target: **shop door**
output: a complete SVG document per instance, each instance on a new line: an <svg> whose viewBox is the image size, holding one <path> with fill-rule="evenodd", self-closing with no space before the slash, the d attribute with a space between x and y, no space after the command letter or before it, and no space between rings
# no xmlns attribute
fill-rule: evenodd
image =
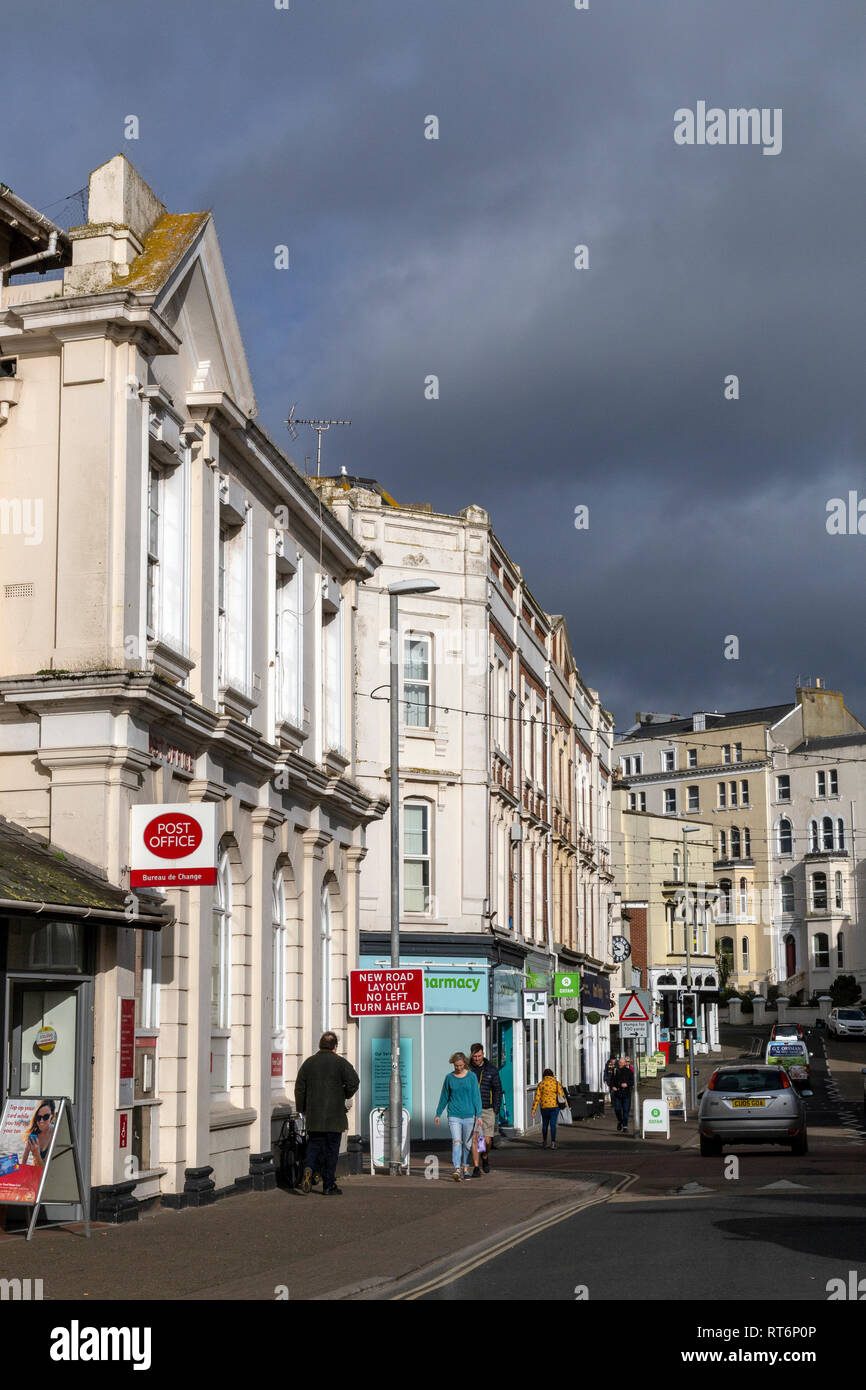
<svg viewBox="0 0 866 1390"><path fill-rule="evenodd" d="M514 1070L513 1047L513 1025L511 1021L497 1020L495 1027L494 1054L492 1059L495 1066L499 1069L503 1095L500 1116L500 1125L506 1127L514 1126Z"/></svg>
<svg viewBox="0 0 866 1390"><path fill-rule="evenodd" d="M11 981L10 986L10 1068L7 1080L7 1094L34 1098L34 1107L42 1097L68 1097L74 1104L74 1115L82 1169L87 1184L89 1175L90 1114L85 1082L85 1062L89 1060L88 1040L81 1034L89 1032L83 1021L82 998L86 986L52 982L36 983ZM76 1216L75 1208L51 1207L51 1220L71 1220ZM42 1051L39 1044L50 1045L50 1051ZM52 1044L49 1031L56 1036Z"/></svg>

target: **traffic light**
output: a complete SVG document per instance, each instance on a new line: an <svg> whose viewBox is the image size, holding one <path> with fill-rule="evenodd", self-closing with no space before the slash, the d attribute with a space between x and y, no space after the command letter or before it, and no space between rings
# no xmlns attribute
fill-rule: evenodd
<svg viewBox="0 0 866 1390"><path fill-rule="evenodd" d="M697 997L695 993L688 992L683 994L682 1007L682 1026L685 1028L697 1028Z"/></svg>

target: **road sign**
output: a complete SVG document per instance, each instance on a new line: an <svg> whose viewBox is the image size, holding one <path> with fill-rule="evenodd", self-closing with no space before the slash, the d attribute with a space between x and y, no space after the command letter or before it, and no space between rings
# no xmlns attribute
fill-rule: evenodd
<svg viewBox="0 0 866 1390"><path fill-rule="evenodd" d="M381 1016L420 1015L424 1013L423 985L424 972L422 968L374 969L352 970L349 975L349 1016Z"/></svg>
<svg viewBox="0 0 866 1390"><path fill-rule="evenodd" d="M670 1107L662 1101L649 1099L643 1101L642 1132L644 1137L649 1133L662 1133L670 1138Z"/></svg>
<svg viewBox="0 0 866 1390"><path fill-rule="evenodd" d="M648 992L634 992L628 995L621 994L619 998L620 1007L619 1016L620 1022L631 1021L639 1021L648 1022L651 1016L651 1004Z"/></svg>
<svg viewBox="0 0 866 1390"><path fill-rule="evenodd" d="M648 1020L635 1020L631 1021L621 1021L619 1025L620 1035L621 1038L638 1038L646 1040L648 1033L649 1024Z"/></svg>

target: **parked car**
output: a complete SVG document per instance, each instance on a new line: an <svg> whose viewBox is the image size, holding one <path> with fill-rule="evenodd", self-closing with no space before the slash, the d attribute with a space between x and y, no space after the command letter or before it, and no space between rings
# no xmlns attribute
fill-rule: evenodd
<svg viewBox="0 0 866 1390"><path fill-rule="evenodd" d="M801 1024L795 1022L775 1023L771 1030L770 1039L773 1040L789 1038L799 1040L804 1040L805 1036L804 1030Z"/></svg>
<svg viewBox="0 0 866 1390"><path fill-rule="evenodd" d="M833 1008L830 1012L827 1023L828 1031L835 1036L841 1037L866 1035L866 1013L859 1007L844 1007L842 1008Z"/></svg>
<svg viewBox="0 0 866 1390"><path fill-rule="evenodd" d="M767 1065L781 1066L787 1071L788 1077L795 1089L811 1094L810 1085L810 1054L805 1042L795 1039L770 1040L766 1050L765 1061Z"/></svg>
<svg viewBox="0 0 866 1390"><path fill-rule="evenodd" d="M740 1062L724 1065L715 1070L701 1098L698 1116L701 1155L707 1156L720 1155L725 1144L761 1143L787 1145L795 1155L805 1154L808 1149L805 1104L783 1066Z"/></svg>

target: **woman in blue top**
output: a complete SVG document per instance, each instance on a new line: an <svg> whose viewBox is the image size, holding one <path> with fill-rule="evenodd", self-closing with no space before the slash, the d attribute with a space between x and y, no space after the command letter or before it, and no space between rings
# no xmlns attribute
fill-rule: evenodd
<svg viewBox="0 0 866 1390"><path fill-rule="evenodd" d="M449 1060L454 1070L445 1077L434 1121L438 1126L440 1116L447 1105L452 1144L453 1179L458 1182L471 1176L468 1160L473 1132L481 1123L482 1112L481 1095L477 1077L469 1070L466 1055L457 1051Z"/></svg>

